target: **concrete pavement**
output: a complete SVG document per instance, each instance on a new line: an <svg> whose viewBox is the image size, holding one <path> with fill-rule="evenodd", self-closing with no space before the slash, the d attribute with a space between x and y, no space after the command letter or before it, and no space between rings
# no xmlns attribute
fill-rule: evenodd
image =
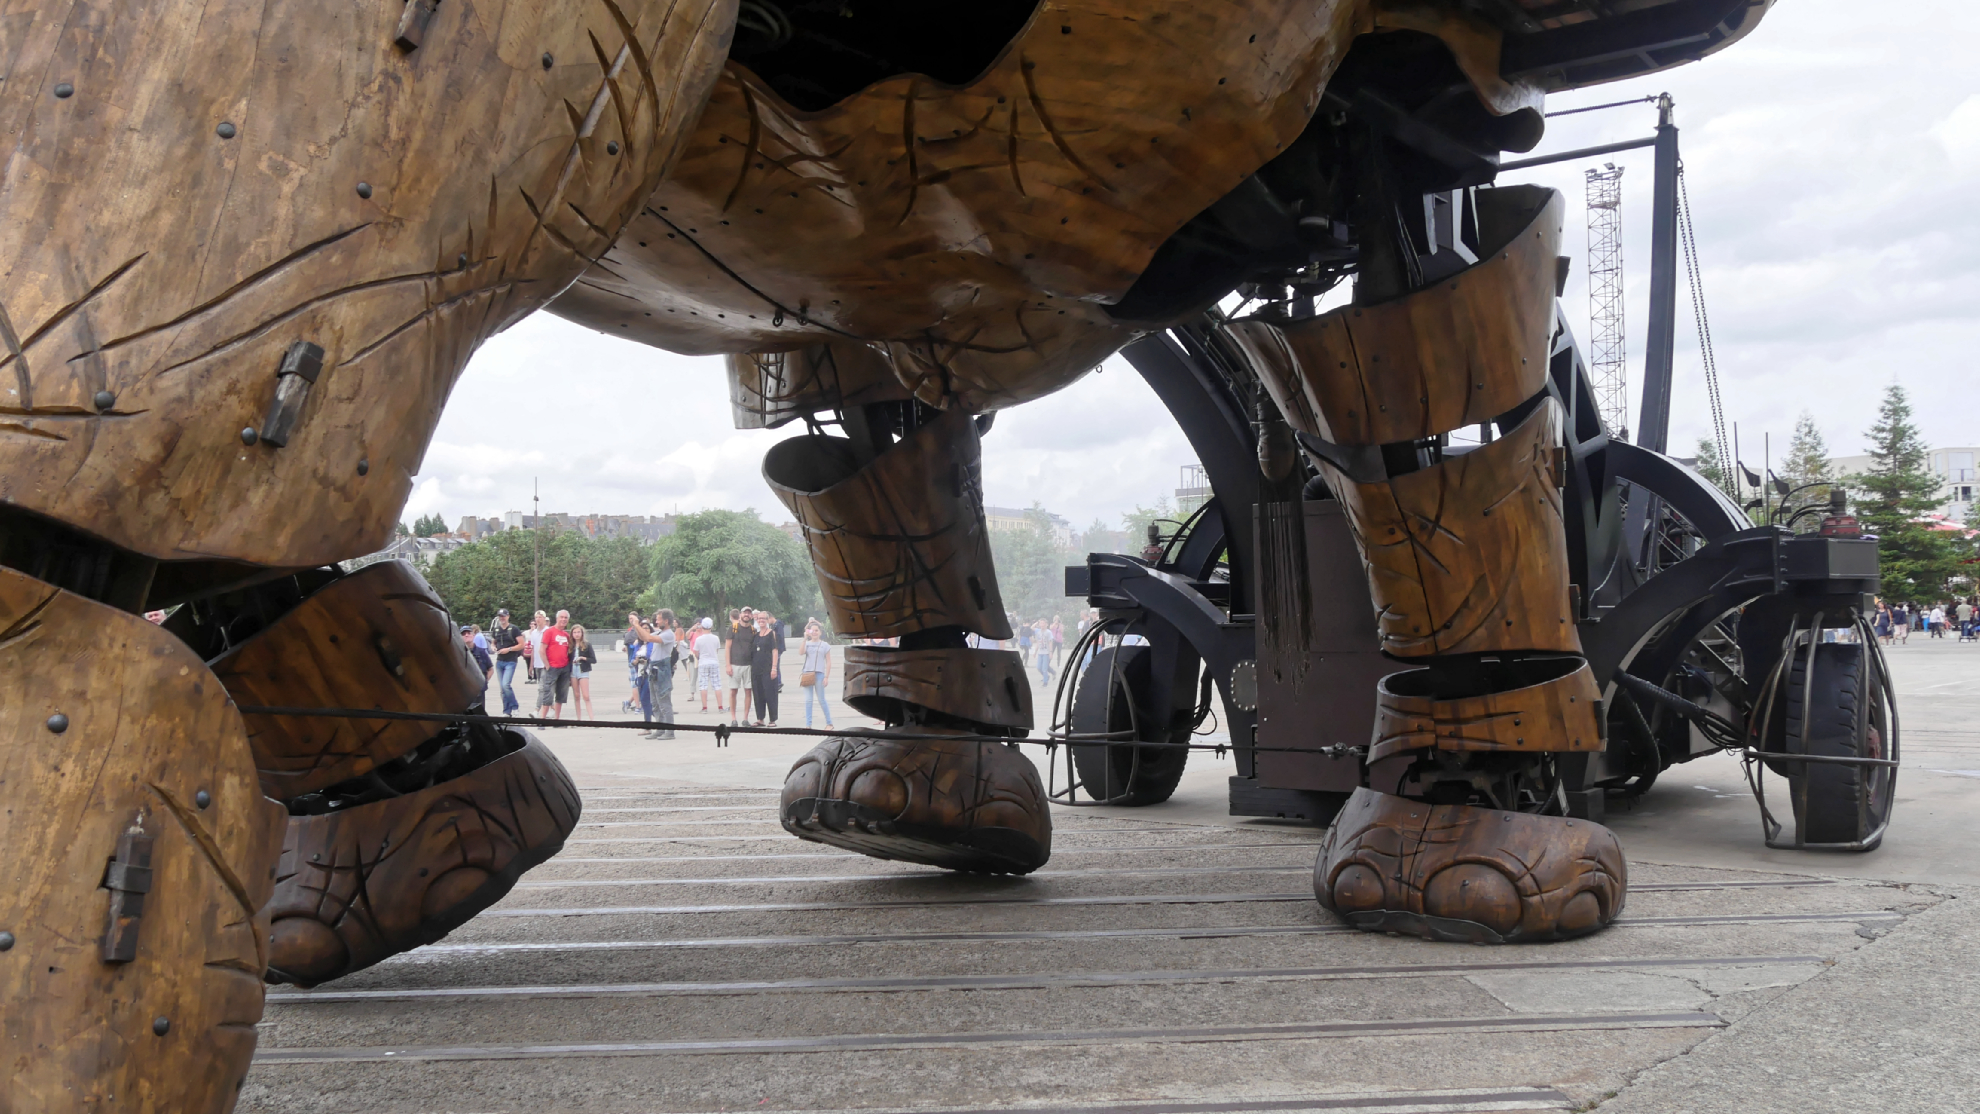
<svg viewBox="0 0 1980 1114"><path fill-rule="evenodd" d="M1943 1111L1980 1109L1975 1030L1980 943L1971 906L1980 874L1971 818L1980 795L1978 647L1916 641L1891 653L1906 725L1898 818L1882 851L1852 856L1766 851L1736 763L1715 756L1670 771L1633 809L1610 816L1631 857L1631 905L1615 928L1580 941L1493 950L1347 932L1310 899L1315 829L1229 818L1222 798L1231 763L1199 751L1174 801L1147 809L1058 809L1052 863L1023 880L956 875L850 855L788 838L775 823L774 791L806 739L642 740L629 732L571 729L545 732L584 788L587 814L563 855L528 875L508 898L443 941L312 991L273 993L243 1111L962 1111L1020 1109L1146 1114L1229 1111ZM599 714L618 710L623 673L599 674Z"/></svg>

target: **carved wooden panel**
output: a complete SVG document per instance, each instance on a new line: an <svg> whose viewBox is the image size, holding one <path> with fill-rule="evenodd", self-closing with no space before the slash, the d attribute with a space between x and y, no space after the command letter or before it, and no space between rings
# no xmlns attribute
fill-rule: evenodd
<svg viewBox="0 0 1980 1114"><path fill-rule="evenodd" d="M1560 193L1540 187L1517 186L1478 192L1481 226L1505 227L1511 238L1494 244L1482 261L1450 278L1386 303L1345 306L1313 318L1289 322L1254 319L1235 323L1230 329L1248 351L1289 422L1304 431L1343 445L1384 444L1426 437L1494 419L1537 393L1544 386L1552 329L1563 203Z"/></svg>
<svg viewBox="0 0 1980 1114"><path fill-rule="evenodd" d="M847 637L889 637L952 624L998 640L1011 637L992 563L980 489L980 444L972 417L952 408L862 466L847 440L817 435L781 441L765 455L764 480L787 506L803 530L833 629Z"/></svg>
<svg viewBox="0 0 1980 1114"><path fill-rule="evenodd" d="M788 351L734 354L727 358L734 423L738 429L773 428L804 415L844 407L910 399L912 395L894 374L892 364L877 350L855 342L831 340Z"/></svg>
<svg viewBox="0 0 1980 1114"><path fill-rule="evenodd" d="M1314 875L1315 894L1322 905L1363 929L1406 933L1439 940L1491 943L1569 938L1602 928L1622 912L1627 893L1627 869L1617 837L1605 827L1586 821L1457 805L1432 805L1363 788L1356 790L1324 839Z"/></svg>
<svg viewBox="0 0 1980 1114"><path fill-rule="evenodd" d="M896 725L904 721L903 703L918 706L990 728L1032 729L1033 703L1030 682L1022 656L1015 651L961 648L920 650L854 645L845 651L844 701L854 709Z"/></svg>
<svg viewBox="0 0 1980 1114"><path fill-rule="evenodd" d="M1366 0L1059 0L1046 4L986 72L959 88L907 73L875 84L820 112L799 112L740 64L726 70L678 165L613 250L553 306L555 312L612 333L683 352L773 351L829 338L879 345L924 401L983 410L1039 397L1081 375L1134 334L1114 323L1099 304L1119 299L1173 231L1252 174L1301 132L1351 38L1375 25Z"/></svg>
<svg viewBox="0 0 1980 1114"><path fill-rule="evenodd" d="M1496 681L1519 685L1488 692L1457 692L1449 669L1408 671L1387 676L1378 687L1375 726L1367 760L1371 762L1409 750L1429 748L1469 752L1494 751L1522 753L1599 751L1603 748L1601 694L1587 661L1577 658L1543 658L1474 666Z"/></svg>
<svg viewBox="0 0 1980 1114"><path fill-rule="evenodd" d="M1569 601L1566 545L1561 513L1560 407L1549 398L1513 430L1493 442L1424 469L1377 483L1359 484L1323 469L1349 516L1368 571L1383 651L1401 657L1514 649L1581 651Z"/></svg>
<svg viewBox="0 0 1980 1114"><path fill-rule="evenodd" d="M558 852L581 814L581 801L561 762L530 733L505 729L522 747L460 777L424 790L323 815L290 817L274 893L270 898L270 980L309 985L367 967L391 955L437 940L507 893L520 875Z"/></svg>
<svg viewBox="0 0 1980 1114"><path fill-rule="evenodd" d="M9 875L0 889L0 932L11 934L11 947L0 952L0 1002L6 1003L0 1058L6 1107L22 1110L226 1111L248 1068L261 1011L267 920L259 912L269 894L284 816L260 791L241 722L224 689L182 641L140 618L0 568L0 845L7 849Z"/></svg>
<svg viewBox="0 0 1980 1114"><path fill-rule="evenodd" d="M412 566L400 560L370 564L322 589L262 631L212 662L212 669L240 705L330 708L356 707L418 712L462 712L482 697L487 683L466 653L441 600ZM436 733L438 724L406 721L375 721L248 715L245 720L264 792L280 801L330 786L410 752Z"/></svg>
<svg viewBox="0 0 1980 1114"><path fill-rule="evenodd" d="M116 3L27 0L8 7L6 78L0 85L0 274L0 497L156 558L224 558L295 567L371 552L388 540L450 386L479 342L548 301L606 248L660 180L717 75L735 0L445 0L409 52L397 45L402 4L198 0ZM315 381L277 373L299 340L322 349ZM292 394L274 416L292 427L279 446L258 436L280 389Z"/></svg>

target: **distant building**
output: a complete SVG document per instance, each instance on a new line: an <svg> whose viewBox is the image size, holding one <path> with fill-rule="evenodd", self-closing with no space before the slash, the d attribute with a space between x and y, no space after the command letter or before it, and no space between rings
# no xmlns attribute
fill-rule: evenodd
<svg viewBox="0 0 1980 1114"><path fill-rule="evenodd" d="M425 538L399 537L380 551L340 563L345 572L352 572L371 564L386 560L407 560L422 569L430 568L437 554L451 551L469 543L469 539L453 534L440 534Z"/></svg>
<svg viewBox="0 0 1980 1114"><path fill-rule="evenodd" d="M793 540L804 543L804 535L802 526L794 521L778 524L776 528L790 536Z"/></svg>
<svg viewBox="0 0 1980 1114"><path fill-rule="evenodd" d="M1025 509L985 507L986 524L992 529L1007 528L1021 528L1031 524L1030 511ZM1075 533L1070 523L1060 516L1045 511L1052 539L1056 546L1063 548L1073 546Z"/></svg>
<svg viewBox="0 0 1980 1114"><path fill-rule="evenodd" d="M504 530L533 529L541 525L548 529L577 531L593 538L633 537L644 546L672 534L676 526L676 515L656 516L554 513L537 516L510 511L499 520L491 519L462 518L460 533L479 538Z"/></svg>
<svg viewBox="0 0 1980 1114"><path fill-rule="evenodd" d="M1179 486L1175 491L1176 507L1176 519L1185 521L1214 495L1205 470L1200 464L1182 465Z"/></svg>
<svg viewBox="0 0 1980 1114"><path fill-rule="evenodd" d="M1980 489L1980 470L1976 470L1976 461L1980 461L1980 446L1934 448L1927 451L1926 467L1940 479L1939 502L1933 511L1952 523L1964 523L1975 502L1976 489ZM1829 463L1833 473L1840 477L1872 472L1875 460L1869 454L1831 458Z"/></svg>

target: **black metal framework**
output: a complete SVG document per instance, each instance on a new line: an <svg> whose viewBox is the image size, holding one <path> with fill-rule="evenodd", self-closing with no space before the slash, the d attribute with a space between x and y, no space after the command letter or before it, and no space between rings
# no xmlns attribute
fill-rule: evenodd
<svg viewBox="0 0 1980 1114"><path fill-rule="evenodd" d="M1605 695L1608 743L1603 753L1560 756L1555 765L1571 810L1596 817L1605 791L1640 792L1665 767L1724 749L1756 762L1754 742L1771 729L1772 697L1795 649L1827 625L1863 632L1864 598L1878 586L1875 542L1795 534L1774 524L1758 526L1715 485L1666 455L1672 383L1679 234L1679 142L1668 96L1656 98L1660 119L1653 137L1501 164L1499 151L1533 146L1521 129L1440 111L1434 85L1451 77L1441 56L1403 34L1360 45L1344 61L1309 129L1282 156L1186 225L1114 311L1120 319L1184 321L1129 345L1124 354L1177 419L1208 475L1214 499L1170 536L1156 562L1100 553L1067 570L1067 590L1102 610L1107 628L1140 633L1168 664L1199 661L1221 698L1239 765L1232 798L1274 789L1256 782L1258 692L1277 682L1259 668L1266 581L1254 524L1325 491L1307 483L1319 467L1349 467L1312 440L1292 477L1268 481L1259 468L1279 416L1219 310L1185 311L1236 290L1262 316L1285 320L1312 316L1324 291L1353 274L1358 303L1397 296L1462 266L1463 253L1418 233L1413 212L1457 205L1499 171L1640 147L1656 149L1650 336L1636 444L1621 441L1603 424L1581 352L1558 310L1545 389L1481 431L1504 433L1550 396L1563 408L1568 461L1564 511L1575 612L1584 648ZM1503 69L1560 89L1695 60L1751 29L1771 0L1676 0L1632 6L1628 13L1571 0L1545 7L1484 0L1478 10L1506 29ZM1880 655L1874 659L1889 757L1767 756L1768 763L1856 762L1869 771L1895 770L1897 716ZM1753 775L1769 845L1868 850L1883 830L1847 844L1777 843L1780 830ZM1164 675L1136 704L1169 710L1188 677ZM1431 459L1464 450L1443 436L1414 446ZM1055 736L1067 738L1072 723L1055 712Z"/></svg>

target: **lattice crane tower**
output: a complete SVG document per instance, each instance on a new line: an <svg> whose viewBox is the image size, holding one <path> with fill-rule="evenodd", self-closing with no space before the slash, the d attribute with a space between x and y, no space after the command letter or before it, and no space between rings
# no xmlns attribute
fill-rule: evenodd
<svg viewBox="0 0 1980 1114"><path fill-rule="evenodd" d="M1586 170L1587 242L1591 336L1590 370L1596 401L1603 419L1614 435L1628 439L1627 365L1620 210L1622 169L1611 163L1601 170Z"/></svg>

